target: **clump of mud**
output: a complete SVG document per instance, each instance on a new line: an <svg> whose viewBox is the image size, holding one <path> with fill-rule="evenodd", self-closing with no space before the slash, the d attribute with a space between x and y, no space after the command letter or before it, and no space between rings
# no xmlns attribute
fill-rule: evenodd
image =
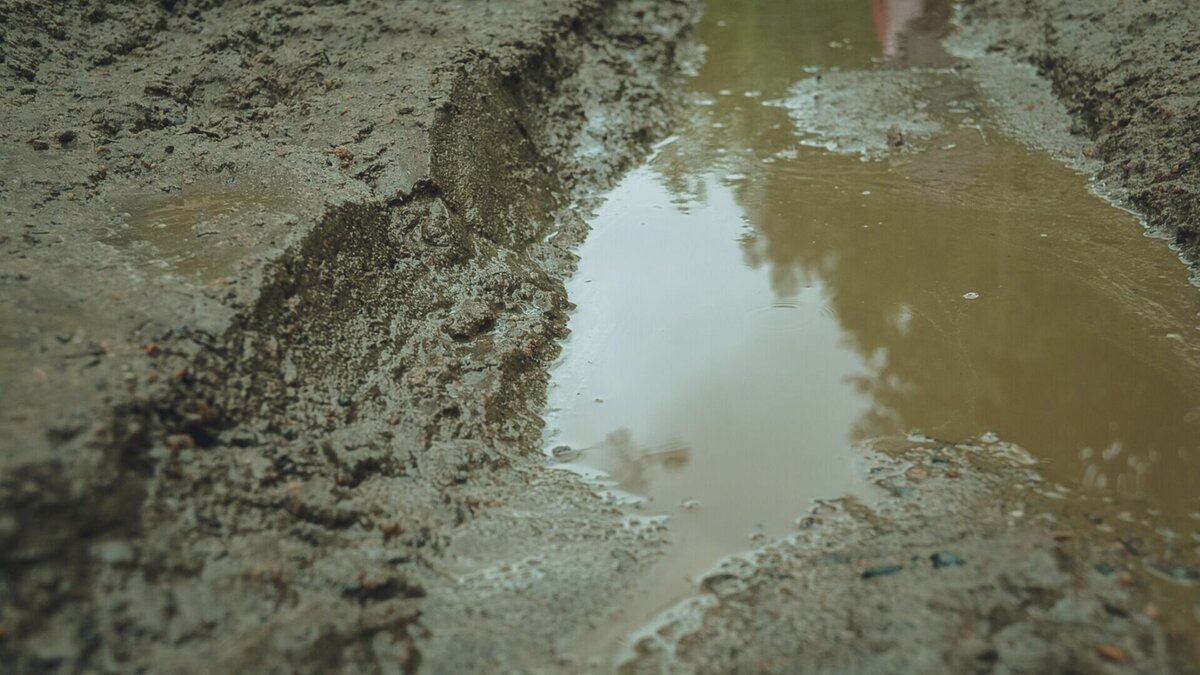
<svg viewBox="0 0 1200 675"><path fill-rule="evenodd" d="M803 134L801 143L841 153L856 154L869 159L877 159L897 150L920 150L935 136L943 132L944 124L927 110L927 103L920 99L920 90L936 85L939 76L937 72L837 70L803 79L794 86L789 97L773 103L787 109L797 129Z"/></svg>

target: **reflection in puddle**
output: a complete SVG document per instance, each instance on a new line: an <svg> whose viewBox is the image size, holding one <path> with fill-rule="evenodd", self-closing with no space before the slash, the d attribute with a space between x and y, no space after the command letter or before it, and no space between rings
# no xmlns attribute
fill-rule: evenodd
<svg viewBox="0 0 1200 675"><path fill-rule="evenodd" d="M883 43L873 42L883 4L780 0L752 5L712 1L700 33L709 54L693 85L699 102L678 138L616 188L596 214L568 293L579 308L550 392L548 445L579 449L577 464L604 471L622 489L645 497L644 510L672 515L673 549L591 645L598 652L692 588L690 581L725 555L748 548L760 535L784 536L818 499L871 494L855 467L856 448L916 434L953 441L1010 442L1030 452L1051 480L1118 500L1147 499L1168 514L1195 511L1200 470L1190 459L1200 445L1200 293L1186 283L1186 271L1163 243L1144 236L1135 219L1089 193L1083 176L1006 138L991 110L1001 107L947 65L932 22L899 13L883 16ZM894 22L933 33L888 33ZM893 126L912 140L900 145L888 136ZM896 70L902 53L920 72ZM929 2L936 16L945 17L946 3Z"/></svg>
<svg viewBox="0 0 1200 675"><path fill-rule="evenodd" d="M678 471L687 465L690 460L691 450L676 439L667 440L658 449L637 445L628 429L619 429L608 434L600 444L591 449L596 457L603 458L604 470L610 478L625 489L635 494L646 494L649 490L652 476L657 473Z"/></svg>

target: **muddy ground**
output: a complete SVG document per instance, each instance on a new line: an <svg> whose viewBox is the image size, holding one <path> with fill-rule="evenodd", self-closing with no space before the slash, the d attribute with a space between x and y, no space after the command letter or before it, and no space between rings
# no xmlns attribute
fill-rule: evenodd
<svg viewBox="0 0 1200 675"><path fill-rule="evenodd" d="M0 0L0 381L0 660L16 672L287 672L555 672L581 669L572 649L637 582L670 537L670 524L625 513L567 474L545 470L539 450L547 369L565 332L572 247L586 234L579 204L614 180L669 129L681 65L695 56L688 34L700 8L691 0L505 0L501 2L52 2ZM1000 672L1191 672L1197 662L1192 618L1157 609L1136 549L1073 523L1080 518L1037 490L1038 477L1006 449L938 443L881 450L874 467L896 498L870 508L852 503L823 507L795 538L713 572L696 598L662 620L625 668L631 671L862 672L886 669ZM1149 219L1194 253L1196 241L1196 28L1184 3L975 2L965 6L969 25L992 32L996 48L1040 64L1072 107L1111 179Z"/></svg>
<svg viewBox="0 0 1200 675"><path fill-rule="evenodd" d="M1071 132L1095 141L1094 155L1105 163L1098 176L1148 220L1150 225L1168 235L1193 265L1200 259L1200 57L1195 48L1200 30L1200 14L1188 0L1153 0L1146 2L1111 0L1083 3L1070 0L965 0L962 5L965 22L973 29L986 32L991 49L1036 65L1043 76L1050 80L1076 120Z"/></svg>

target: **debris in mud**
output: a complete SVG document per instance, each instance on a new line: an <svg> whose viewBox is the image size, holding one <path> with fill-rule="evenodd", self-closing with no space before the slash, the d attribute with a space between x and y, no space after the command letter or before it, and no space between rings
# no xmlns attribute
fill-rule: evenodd
<svg viewBox="0 0 1200 675"><path fill-rule="evenodd" d="M1123 663L1129 661L1129 656L1122 648L1109 644L1096 645L1096 653L1102 658L1107 661L1115 663Z"/></svg>
<svg viewBox="0 0 1200 675"><path fill-rule="evenodd" d="M348 168L353 163L354 157L353 152L343 145L337 145L331 152L339 161L342 168Z"/></svg>
<svg viewBox="0 0 1200 675"><path fill-rule="evenodd" d="M903 566L899 565L887 565L883 566L870 567L864 570L861 574L861 578L866 579L870 579L880 577L893 575L902 571Z"/></svg>
<svg viewBox="0 0 1200 675"><path fill-rule="evenodd" d="M869 159L881 159L890 153L920 149L924 142L944 131L943 122L926 110L921 92L936 85L938 78L931 74L915 71L848 70L827 72L818 77L805 78L792 87L788 97L767 104L786 108L799 133L802 144L826 149L836 153L857 154Z"/></svg>
<svg viewBox="0 0 1200 675"><path fill-rule="evenodd" d="M97 545L93 548L96 558L107 565L124 565L133 562L135 558L135 553L133 549L127 542L121 541L109 541Z"/></svg>

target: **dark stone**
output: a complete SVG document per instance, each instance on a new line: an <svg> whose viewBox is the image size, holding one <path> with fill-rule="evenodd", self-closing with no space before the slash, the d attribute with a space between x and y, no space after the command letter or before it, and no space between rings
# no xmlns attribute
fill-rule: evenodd
<svg viewBox="0 0 1200 675"><path fill-rule="evenodd" d="M964 560L953 553L944 551L932 554L930 558L934 568L937 569L954 566L961 566L965 564Z"/></svg>
<svg viewBox="0 0 1200 675"><path fill-rule="evenodd" d="M868 568L862 572L861 577L864 579L868 579L896 574L904 568L899 565L887 565Z"/></svg>

